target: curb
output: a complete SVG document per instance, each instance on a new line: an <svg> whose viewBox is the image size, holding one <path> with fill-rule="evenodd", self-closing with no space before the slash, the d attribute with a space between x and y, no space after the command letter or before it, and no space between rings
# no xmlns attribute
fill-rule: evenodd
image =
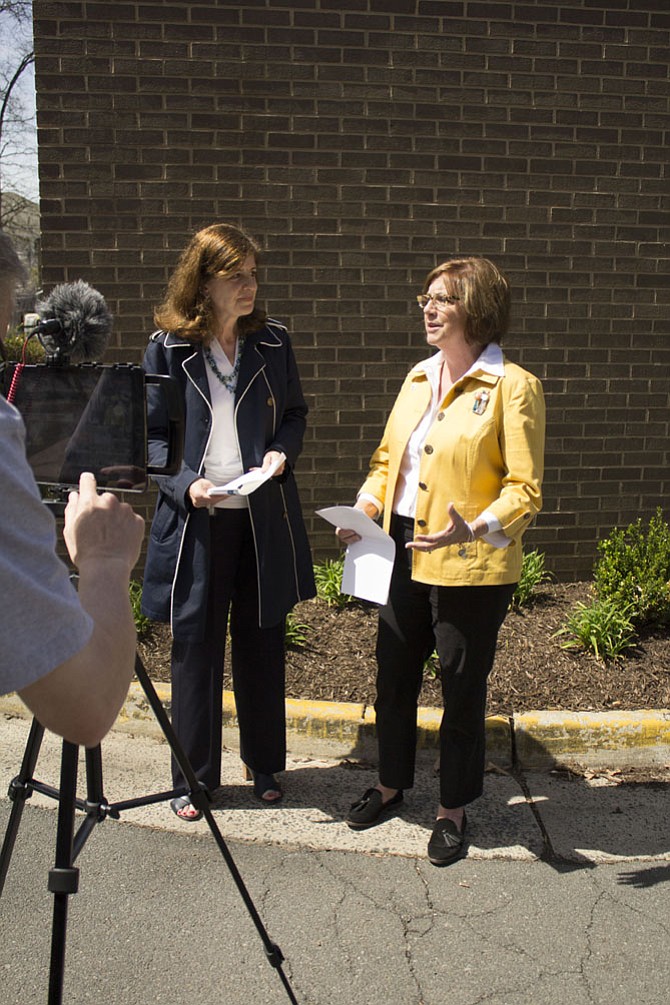
<svg viewBox="0 0 670 1005"><path fill-rule="evenodd" d="M512 716L489 715L486 720L487 761L503 769L542 770L571 765L597 769L670 767L670 709L603 712L529 711ZM288 746L290 751L307 755L376 759L375 713L372 707L364 704L286 699L286 710ZM114 727L116 731L161 737L162 733L141 686L134 681ZM441 709L422 707L418 711L418 748L438 750ZM236 709L232 692L225 690L223 700L224 743L235 748L238 742ZM0 696L0 713L30 718L29 712L16 695ZM165 684L155 684L156 693L169 712L172 688Z"/></svg>

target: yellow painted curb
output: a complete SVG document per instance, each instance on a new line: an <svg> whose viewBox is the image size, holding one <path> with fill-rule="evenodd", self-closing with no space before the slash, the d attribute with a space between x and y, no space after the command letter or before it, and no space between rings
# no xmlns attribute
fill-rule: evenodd
<svg viewBox="0 0 670 1005"><path fill-rule="evenodd" d="M559 765L606 768L640 766L663 767L670 765L670 709L633 712L608 712L530 711L513 717L491 716L486 719L487 760L506 768L515 763L521 770L542 770ZM373 707L362 704L287 699L286 707L289 750L317 755L376 757L375 713ZM161 737L162 733L140 683L133 682L114 728L119 731ZM418 711L417 747L428 749L438 749L442 709L422 707ZM237 745L237 720L233 693L226 690L223 697L223 716L225 740L233 746ZM30 713L16 695L0 696L0 714L30 718ZM166 684L154 684L156 692L169 714L172 688Z"/></svg>
<svg viewBox="0 0 670 1005"><path fill-rule="evenodd" d="M514 738L517 765L523 769L540 769L570 763L593 767L642 766L665 766L670 764L670 709L646 711L605 712L532 711L514 716Z"/></svg>
<svg viewBox="0 0 670 1005"><path fill-rule="evenodd" d="M374 707L360 703L351 703L286 699L286 717L289 749L336 756L373 756L376 752L376 723ZM160 730L141 686L134 682L114 728L126 731L159 734ZM508 717L501 716L489 716L486 723L487 758L500 766L509 767L512 763L512 724ZM417 747L427 749L438 749L442 710L438 708L420 707L418 711ZM234 697L232 691L223 691L223 729L236 730L238 725ZM171 693L169 685L154 685L159 697L169 712ZM235 736L230 736L230 742L235 744Z"/></svg>

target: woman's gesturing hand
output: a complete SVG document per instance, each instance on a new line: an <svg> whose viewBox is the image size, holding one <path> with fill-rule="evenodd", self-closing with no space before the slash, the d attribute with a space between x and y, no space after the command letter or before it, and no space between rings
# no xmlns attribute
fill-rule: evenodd
<svg viewBox="0 0 670 1005"><path fill-rule="evenodd" d="M407 543L406 548L430 553L438 548L474 541L482 532L486 533L486 525L482 522L481 529L477 520L476 525L468 523L457 510L452 501L448 506L448 512L450 519L450 523L444 530L430 534L417 534L413 541Z"/></svg>

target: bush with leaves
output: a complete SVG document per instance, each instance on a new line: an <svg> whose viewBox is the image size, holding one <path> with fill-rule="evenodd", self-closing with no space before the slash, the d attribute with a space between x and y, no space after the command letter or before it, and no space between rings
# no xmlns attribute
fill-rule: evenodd
<svg viewBox="0 0 670 1005"><path fill-rule="evenodd" d="M310 630L308 626L297 621L294 611L290 611L287 615L285 623L285 642L287 647L298 648L303 648L307 642L307 634Z"/></svg>
<svg viewBox="0 0 670 1005"><path fill-rule="evenodd" d="M536 550L524 553L520 577L512 598L512 606L518 608L527 604L531 601L536 590L543 582L547 582L551 577L545 568L545 554Z"/></svg>
<svg viewBox="0 0 670 1005"><path fill-rule="evenodd" d="M26 343L24 333L18 333L7 336L4 340L4 345L8 360L15 362L24 362L28 364L32 364L44 362L45 356L45 351L43 347L36 337L32 338Z"/></svg>
<svg viewBox="0 0 670 1005"><path fill-rule="evenodd" d="M554 637L564 637L564 641L560 642L562 648L582 648L592 651L598 660L602 662L619 659L625 651L635 645L636 635L630 606L623 606L616 600L608 598L596 598L592 604L578 603L564 625L555 633Z"/></svg>
<svg viewBox="0 0 670 1005"><path fill-rule="evenodd" d="M317 596L329 606L341 608L352 602L353 597L341 591L344 562L344 554L334 560L326 559L314 566L314 573L317 591Z"/></svg>
<svg viewBox="0 0 670 1005"><path fill-rule="evenodd" d="M616 529L598 545L598 556L594 569L594 583L598 598L618 604L619 608L628 610L635 625L670 622L670 528L663 518L660 507L646 526L640 518L624 530Z"/></svg>
<svg viewBox="0 0 670 1005"><path fill-rule="evenodd" d="M129 596L136 630L139 637L147 632L151 624L150 619L143 614L141 610L142 590L142 584L135 580L131 580L129 586Z"/></svg>

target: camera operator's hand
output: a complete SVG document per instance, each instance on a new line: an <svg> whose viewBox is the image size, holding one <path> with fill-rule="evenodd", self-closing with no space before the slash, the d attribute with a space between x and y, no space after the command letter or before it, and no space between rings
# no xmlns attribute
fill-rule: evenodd
<svg viewBox="0 0 670 1005"><path fill-rule="evenodd" d="M90 473L83 473L80 478L79 491L71 491L65 513L64 539L73 563L81 570L82 564L89 560L101 560L123 563L128 576L139 557L144 531L144 520L126 503L122 502L111 493L98 494L95 477Z"/></svg>
<svg viewBox="0 0 670 1005"><path fill-rule="evenodd" d="M58 732L71 742L86 746L95 746L111 727L124 701L135 666L136 636L134 620L129 598L129 577L139 555L145 522L129 506L110 493L98 495L95 477L89 472L80 477L79 490L71 492L65 512L64 538L71 558L79 571L78 595L81 605L92 620L92 634L84 647L36 682L21 691L21 696L43 726Z"/></svg>

